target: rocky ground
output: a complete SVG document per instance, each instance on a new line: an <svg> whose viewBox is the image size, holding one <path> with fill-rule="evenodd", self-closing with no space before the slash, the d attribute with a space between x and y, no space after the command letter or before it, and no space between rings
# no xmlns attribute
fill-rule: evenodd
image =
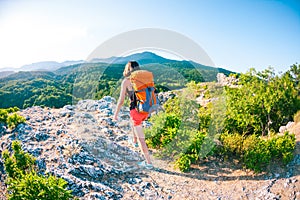
<svg viewBox="0 0 300 200"><path fill-rule="evenodd" d="M49 172L65 179L68 183L68 188L73 190L73 194L80 199L221 199L300 199L300 124L295 125L290 129L297 135L297 145L294 160L286 166L281 166L277 163L273 163L267 172L255 174L251 171L243 169L241 165L235 160L225 160L210 158L192 166L192 170L186 174L174 169L172 163L168 160L159 159L152 156L155 168L151 170L139 168L136 163L143 160L138 148L128 146L127 139L131 131L128 121L129 117L129 110L122 110L118 123L111 120L115 104L115 100L109 96L97 101L87 100L81 101L75 106L68 105L61 109L56 109L33 107L22 110L18 113L27 119L27 123L19 125L15 130L9 130L2 126L0 128L0 152L10 147L11 140L21 140L24 149L35 156L41 173ZM0 199L5 199L5 185L3 181L5 177L3 166L0 159L1 186L0 191Z"/></svg>

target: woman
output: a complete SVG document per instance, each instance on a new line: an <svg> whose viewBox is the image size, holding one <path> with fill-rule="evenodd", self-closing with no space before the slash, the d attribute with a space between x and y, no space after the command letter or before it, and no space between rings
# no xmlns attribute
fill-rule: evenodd
<svg viewBox="0 0 300 200"><path fill-rule="evenodd" d="M149 114L140 113L137 111L136 106L137 105L136 98L132 85L129 78L132 72L138 70L140 70L139 64L135 61L129 61L126 65L123 74L125 78L122 82L121 87L120 95L114 116L114 120L118 120L118 114L124 102L124 101L126 94L129 96L130 100L130 114L131 122L133 126L133 141L129 140L130 143L137 147L137 140L138 142L141 150L145 158L144 162L137 163L141 166L148 168L152 168L153 166L150 159L148 148L145 142L145 137L142 126L142 122L147 119L148 115Z"/></svg>

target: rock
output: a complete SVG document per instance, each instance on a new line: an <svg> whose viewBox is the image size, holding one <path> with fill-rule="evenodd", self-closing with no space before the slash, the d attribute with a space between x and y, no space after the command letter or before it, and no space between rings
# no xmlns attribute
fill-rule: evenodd
<svg viewBox="0 0 300 200"><path fill-rule="evenodd" d="M103 177L104 173L99 167L95 167L88 165L81 165L78 167L76 167L71 170L70 173L75 176L81 178L83 177L88 179L89 180L99 180Z"/></svg>
<svg viewBox="0 0 300 200"><path fill-rule="evenodd" d="M4 123L0 123L0 136L4 135L5 133L6 135L7 128Z"/></svg>
<svg viewBox="0 0 300 200"><path fill-rule="evenodd" d="M283 134L294 126L295 123L290 121L289 121L286 126L280 126L279 131L280 134Z"/></svg>
<svg viewBox="0 0 300 200"><path fill-rule="evenodd" d="M60 117L67 117L65 116L69 117L72 116L70 117L74 116L75 112L72 110L63 110L59 113Z"/></svg>
<svg viewBox="0 0 300 200"><path fill-rule="evenodd" d="M222 73L218 73L217 76L217 83L221 85L222 86L227 86L231 87L237 85L238 81L239 80L232 76L227 77L226 75Z"/></svg>
<svg viewBox="0 0 300 200"><path fill-rule="evenodd" d="M110 96L105 96L101 99L103 100L110 103L116 103L116 102L115 98L114 98Z"/></svg>
<svg viewBox="0 0 300 200"><path fill-rule="evenodd" d="M107 96L105 97L104 97L98 101L94 100L80 100L76 105L79 110L94 111L100 110L107 109L111 107L112 103L115 103L115 99L111 97Z"/></svg>
<svg viewBox="0 0 300 200"><path fill-rule="evenodd" d="M280 134L285 134L283 133L287 131L287 130L286 126L280 126L279 131Z"/></svg>
<svg viewBox="0 0 300 200"><path fill-rule="evenodd" d="M39 131L35 133L34 133L32 137L37 141L39 142L47 140L50 136L47 134L43 132L39 132Z"/></svg>
<svg viewBox="0 0 300 200"><path fill-rule="evenodd" d="M39 157L42 153L43 149L40 147L36 147L38 148L30 149L26 150L29 151L27 152L31 154L35 157Z"/></svg>
<svg viewBox="0 0 300 200"><path fill-rule="evenodd" d="M109 198L113 198L115 195L116 194L110 191L106 191L104 192Z"/></svg>
<svg viewBox="0 0 300 200"><path fill-rule="evenodd" d="M161 104L165 103L167 100L172 99L177 96L173 91L169 91L167 92L161 92L157 94L158 99L160 103Z"/></svg>
<svg viewBox="0 0 300 200"><path fill-rule="evenodd" d="M59 129L56 131L56 135L65 134L68 132L65 130Z"/></svg>
<svg viewBox="0 0 300 200"><path fill-rule="evenodd" d="M101 194L96 192L94 192L90 194L89 199L106 200L107 200L107 198Z"/></svg>
<svg viewBox="0 0 300 200"><path fill-rule="evenodd" d="M295 122L293 122L289 121L286 126L287 129L290 129L294 126Z"/></svg>
<svg viewBox="0 0 300 200"><path fill-rule="evenodd" d="M4 174L5 172L4 168L4 164L1 158L0 159L0 174Z"/></svg>
<svg viewBox="0 0 300 200"><path fill-rule="evenodd" d="M76 107L72 105L65 105L63 108L63 109L68 110L75 110Z"/></svg>
<svg viewBox="0 0 300 200"><path fill-rule="evenodd" d="M111 118L99 118L98 121L99 124L106 126L114 126L117 124L114 122L113 121Z"/></svg>
<svg viewBox="0 0 300 200"><path fill-rule="evenodd" d="M71 159L69 160L72 160L73 163L77 163L90 165L95 163L99 163L97 164L102 165L91 155L90 155L86 152L81 152L78 154L73 155Z"/></svg>
<svg viewBox="0 0 300 200"><path fill-rule="evenodd" d="M90 124L96 122L96 119L91 114L83 112L77 112L74 116L74 118L76 118L77 123L82 124Z"/></svg>
<svg viewBox="0 0 300 200"><path fill-rule="evenodd" d="M45 171L47 169L46 164L45 158L40 159L36 160L36 163L39 169L39 171Z"/></svg>

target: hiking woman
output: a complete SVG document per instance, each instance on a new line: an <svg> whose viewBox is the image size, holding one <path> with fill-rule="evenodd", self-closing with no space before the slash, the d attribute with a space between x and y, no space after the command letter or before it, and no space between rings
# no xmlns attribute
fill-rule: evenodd
<svg viewBox="0 0 300 200"><path fill-rule="evenodd" d="M123 71L124 80L122 81L120 95L114 116L114 120L118 120L118 114L124 102L125 97L127 94L130 99L130 117L133 129L133 136L132 140L130 139L129 138L129 143L130 143L136 147L139 145L140 148L145 158L145 161L137 164L147 168L152 168L152 164L150 158L148 148L145 142L145 137L142 126L142 122L147 119L148 115L148 114L138 112L136 108L137 104L135 93L133 89L132 85L130 81L130 76L133 71L140 70L139 64L135 61L129 61L125 66L124 73ZM138 140L138 144L137 143Z"/></svg>

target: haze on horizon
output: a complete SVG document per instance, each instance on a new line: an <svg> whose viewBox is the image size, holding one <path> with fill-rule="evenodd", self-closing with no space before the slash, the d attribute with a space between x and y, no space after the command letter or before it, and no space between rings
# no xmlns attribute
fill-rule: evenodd
<svg viewBox="0 0 300 200"><path fill-rule="evenodd" d="M229 0L225 1L215 0L208 1L204 0L183 2L179 0L153 1L136 1L130 0L125 2L120 0L112 1L101 0L73 1L69 0L63 1L56 0L50 1L26 0L1 0L0 5L0 68L12 67L17 68L27 64L44 61L52 61L63 62L69 60L84 60L97 46L114 36L129 31L142 28L157 28L171 30L189 37L204 49L216 66L238 72L246 72L251 66L261 71L271 65L277 71L287 71L291 64L300 63L300 2L296 0L278 0L274 1L258 0Z"/></svg>

